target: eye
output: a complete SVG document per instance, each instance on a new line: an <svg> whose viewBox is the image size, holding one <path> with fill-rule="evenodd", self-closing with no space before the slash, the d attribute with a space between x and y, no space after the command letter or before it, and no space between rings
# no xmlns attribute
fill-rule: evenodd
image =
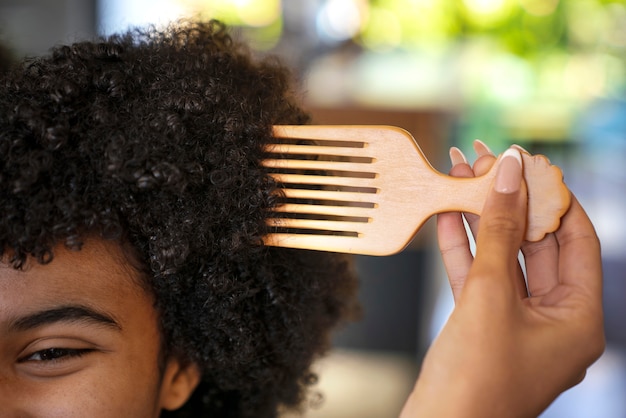
<svg viewBox="0 0 626 418"><path fill-rule="evenodd" d="M19 363L30 362L41 362L60 361L71 358L80 357L93 351L92 349L82 349L62 348L58 348L49 348L32 353L19 359Z"/></svg>

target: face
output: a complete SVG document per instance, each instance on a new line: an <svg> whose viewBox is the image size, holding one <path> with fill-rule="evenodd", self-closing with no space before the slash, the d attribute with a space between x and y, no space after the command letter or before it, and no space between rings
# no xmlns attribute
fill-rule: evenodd
<svg viewBox="0 0 626 418"><path fill-rule="evenodd" d="M160 337L157 316L151 296L140 286L138 273L128 265L120 247L112 242L92 239L87 241L81 251L70 251L59 245L54 251L55 257L48 265L41 265L31 260L23 271L15 270L4 263L0 264L0 417L62 418L83 417L158 417L162 408L174 409L184 403L197 383L198 375L193 366L183 367L174 359L167 360L164 368L159 368Z"/></svg>

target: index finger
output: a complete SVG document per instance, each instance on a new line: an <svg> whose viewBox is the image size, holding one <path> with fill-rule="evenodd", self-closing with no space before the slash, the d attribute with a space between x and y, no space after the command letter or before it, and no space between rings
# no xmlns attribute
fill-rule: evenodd
<svg viewBox="0 0 626 418"><path fill-rule="evenodd" d="M587 291L596 298L602 298L602 272L600 243L594 227L586 213L576 198L572 195L571 207L561 220L561 225L555 234L560 247L559 267L560 275L559 279L561 283L578 287Z"/></svg>

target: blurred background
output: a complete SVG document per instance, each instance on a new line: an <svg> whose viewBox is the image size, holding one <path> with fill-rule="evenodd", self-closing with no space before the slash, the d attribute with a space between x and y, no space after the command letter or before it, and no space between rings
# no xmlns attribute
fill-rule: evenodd
<svg viewBox="0 0 626 418"><path fill-rule="evenodd" d="M122 31L130 26L161 25L183 16L216 17L228 23L261 54L276 54L295 71L305 104L319 124L392 124L410 130L435 168L448 171L447 149L458 145L470 158L472 139L481 138L498 154L513 142L547 156L564 170L565 180L589 212L602 240L605 277L607 352L589 371L585 382L565 393L541 416L547 418L626 418L626 173L626 0L28 0L0 0L0 39L17 58L45 53L51 45ZM365 310L363 320L338 332L335 350L315 365L321 376L317 393L312 395L306 417L381 418L397 416L417 374L422 356L453 307L436 246L432 221L428 221L408 250L393 257L358 257L357 265L362 277L361 296Z"/></svg>

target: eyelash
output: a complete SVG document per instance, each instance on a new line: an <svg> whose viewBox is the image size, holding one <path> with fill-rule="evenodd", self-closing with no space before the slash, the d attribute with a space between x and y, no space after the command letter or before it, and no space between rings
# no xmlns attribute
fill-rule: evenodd
<svg viewBox="0 0 626 418"><path fill-rule="evenodd" d="M93 351L92 349L82 349L60 348L55 347L42 350L33 353L20 359L19 362L22 363L31 361L36 362L58 362L68 360L68 359L81 357ZM38 359L34 359L34 357L39 357Z"/></svg>

